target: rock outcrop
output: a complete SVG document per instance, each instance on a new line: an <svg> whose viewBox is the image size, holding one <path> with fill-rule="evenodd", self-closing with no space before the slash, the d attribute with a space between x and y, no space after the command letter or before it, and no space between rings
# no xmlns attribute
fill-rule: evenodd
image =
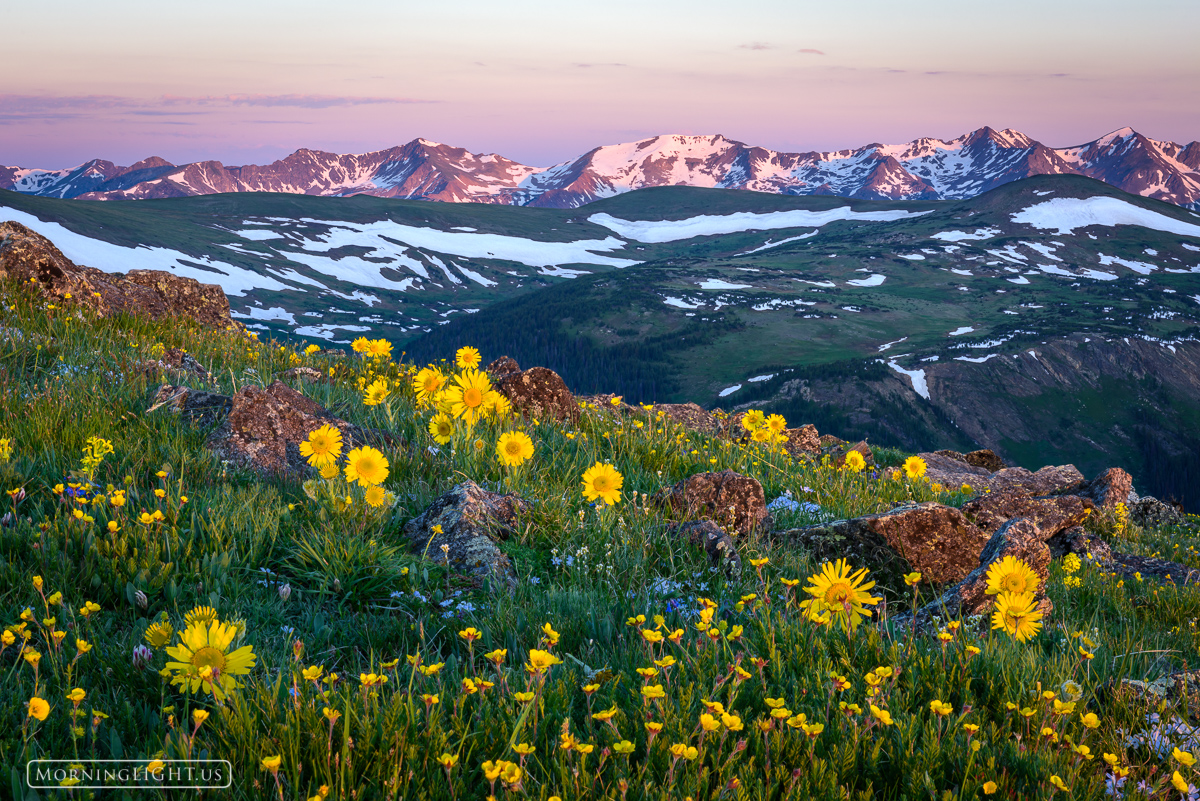
<svg viewBox="0 0 1200 801"><path fill-rule="evenodd" d="M1029 566L1038 577L1038 589L1035 595L1040 612L1047 616L1053 611L1053 605L1045 595L1051 553L1044 534L1032 520L1020 518L1008 521L992 535L979 555L978 565L962 580L945 591L940 598L917 611L915 616L899 616L893 620L898 627L913 625L922 630L937 618L948 620L985 614L991 610L995 597L987 594L987 573L992 566L1009 556L1016 557Z"/></svg>
<svg viewBox="0 0 1200 801"><path fill-rule="evenodd" d="M244 387L231 397L180 386L166 385L160 387L147 410L167 409L200 424L220 423L207 438L206 446L223 460L265 476L304 477L314 472L299 452L299 446L313 430L327 424L337 428L343 436L343 453L366 442L381 445L404 445L399 439L385 432L360 427L338 418L319 404L277 380L265 389L254 386Z"/></svg>
<svg viewBox="0 0 1200 801"><path fill-rule="evenodd" d="M1076 495L1092 500L1099 509L1113 509L1119 503L1128 503L1133 487L1132 476L1126 471L1120 468L1111 468L1077 490Z"/></svg>
<svg viewBox="0 0 1200 801"><path fill-rule="evenodd" d="M496 579L511 587L516 585L517 577L510 559L497 547L500 541L513 533L517 516L530 510L528 503L516 495L500 495L486 491L470 480L455 486L448 492L438 498L418 516L405 525L404 533L414 551L463 572Z"/></svg>
<svg viewBox="0 0 1200 801"><path fill-rule="evenodd" d="M524 371L507 373L494 382L494 387L510 401L514 410L526 417L564 421L576 423L580 413L574 397L558 374L545 367L534 367Z"/></svg>
<svg viewBox="0 0 1200 801"><path fill-rule="evenodd" d="M57 304L72 304L90 308L103 317L118 312L144 315L156 320L167 318L189 318L210 328L225 329L233 326L228 301L221 287L157 270L133 270L124 275L73 264L49 240L16 222L2 222L0 226L0 278L9 278L33 285L49 300Z"/></svg>
<svg viewBox="0 0 1200 801"><path fill-rule="evenodd" d="M213 383L213 376L196 358L182 349L174 347L166 350L162 356L158 359L141 363L139 367L143 373L154 375L164 373L176 381L198 380L207 383Z"/></svg>
<svg viewBox="0 0 1200 801"><path fill-rule="evenodd" d="M915 570L921 572L926 580L940 584L960 581L977 566L988 536L955 508L932 502L902 506L888 512L781 532L779 539L805 547L821 560L845 557L857 566L869 566L894 574Z"/></svg>
<svg viewBox="0 0 1200 801"><path fill-rule="evenodd" d="M723 471L696 474L681 481L654 499L659 505L668 508L675 519L709 519L741 536L769 528L770 517L767 511L764 490L757 480L728 469Z"/></svg>
<svg viewBox="0 0 1200 801"><path fill-rule="evenodd" d="M1016 488L986 494L969 502L962 507L963 514L988 534L998 530L1006 521L1016 518L1025 518L1031 520L1047 539L1066 529L1081 525L1094 505L1092 500L1073 495L1042 497L1031 497Z"/></svg>
<svg viewBox="0 0 1200 801"><path fill-rule="evenodd" d="M1144 528L1180 524L1186 521L1185 515L1177 508L1152 497L1146 496L1128 504L1129 521Z"/></svg>
<svg viewBox="0 0 1200 801"><path fill-rule="evenodd" d="M1073 493L1083 488L1086 484L1083 476L1073 465L1047 466L1035 472L1022 468L1005 468L995 471L948 456L943 452L918 454L926 463L928 480L953 488L967 483L977 493L986 492L1015 491L1031 497Z"/></svg>

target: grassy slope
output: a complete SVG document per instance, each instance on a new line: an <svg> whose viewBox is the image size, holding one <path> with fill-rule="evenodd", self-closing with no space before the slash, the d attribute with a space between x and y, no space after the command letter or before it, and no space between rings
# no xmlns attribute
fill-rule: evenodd
<svg viewBox="0 0 1200 801"><path fill-rule="evenodd" d="M282 755L279 779L286 797L308 797L327 783L336 799L483 797L485 760L518 759L510 744L531 743L520 791L534 798L610 799L643 798L714 797L735 778L747 798L976 796L985 781L998 782L1002 797L1049 798L1051 773L1064 779L1074 798L1103 798L1104 764L1079 759L1065 743L1037 745L1026 721L1005 708L1006 701L1036 708L1034 720L1133 767L1132 784L1145 779L1162 787L1164 756L1124 744L1124 732L1145 730L1147 710L1103 694L1107 681L1152 676L1186 663L1197 645L1198 589L1117 583L1085 567L1080 589L1068 589L1056 564L1049 589L1057 610L1051 626L1027 645L967 628L946 650L927 638L894 640L869 624L850 636L805 623L779 578L803 578L815 568L807 556L756 538L739 544L744 557L769 557L770 563L729 580L708 571L702 554L667 537L660 512L638 500L685 475L728 466L760 477L770 498L787 489L841 516L884 509L907 497L932 498L930 487L852 476L664 428L651 415L643 429L592 410L574 431L549 423L524 426L536 441L534 462L506 479L487 451L505 424L489 422L474 433L486 446L480 458L468 441L431 455L422 412L402 390L388 416L359 404L353 363L332 385L306 386L303 391L356 422L394 428L415 446L389 451L394 509L368 514L355 488L353 511L337 513L311 501L295 483L265 481L223 468L202 447L205 433L165 413L143 413L156 380L133 368L162 346L184 346L215 372L222 392L265 379L292 362L288 352L170 325L128 320L82 321L8 290L0 323L21 336L0 338L0 436L12 436L16 455L3 468L3 482L27 491L16 526L0 527L0 607L9 626L30 606L31 645L43 654L37 675L10 646L1 652L0 761L16 796L26 758L192 756L231 759L235 789L219 797L274 798L275 784L258 760ZM523 580L515 593L495 593L409 553L400 528L433 498L464 477L507 486L533 501L533 510L504 544ZM156 672L167 659L159 650L146 671L130 661L149 623L163 616L178 628L187 609L210 603L223 620L240 620L258 663L225 705L170 687ZM51 488L67 478L89 436L110 438L115 452L97 469L96 482L126 487L129 501L122 511L103 502L85 507L95 523L77 522ZM1096 517L1094 530L1136 552L1164 551L1197 568L1196 530L1115 533L1112 520ZM625 476L623 504L601 515L579 497L579 475L597 459L613 462ZM882 664L898 670L874 702L891 710L894 726L830 710L831 698L867 706L864 675ZM1059 717L1036 694L1071 679L1083 685L1079 707L1099 714L1100 728L1087 730L1076 713ZM562 635L552 650L564 660L540 683L521 671L546 622ZM744 731L697 736L702 699L719 700L739 715ZM768 697L826 727L814 740L779 720L765 736L752 729L769 715ZM627 618L663 614L666 629L683 628L682 645L647 646ZM668 654L678 660L663 677L664 700L643 703L636 669ZM717 601L720 644L699 642L693 627L697 595ZM891 565L873 565L892 610L910 602ZM70 735L71 686L87 692L80 709L106 712L93 726L87 711L77 741ZM299 672L312 664L340 676L323 697ZM26 701L36 692L53 706L45 722L25 718ZM558 747L563 726L596 750L588 755ZM463 693L462 679L478 675L498 682L482 695ZM390 676L379 692L364 692L357 677L371 671ZM415 654L442 669L428 677L412 671L403 657ZM48 642L47 614L69 635L61 652ZM674 760L668 748L678 742L700 747L697 760ZM63 605L47 609L32 580L63 594ZM160 505L167 522L148 528L133 517ZM1077 630L1096 640L1094 661L1079 658ZM584 694L585 665L604 671L594 696ZM191 740L187 721L195 708L213 713ZM954 714L943 722L928 711L934 698L953 704ZM496 647L509 649L499 672L480 656ZM633 743L632 757L601 752L624 738ZM433 760L444 752L460 757L449 775ZM830 670L849 678L850 690L831 691ZM651 742L643 722L648 715L665 727ZM472 647L456 634L470 625L482 633ZM531 708L514 697L527 686L539 693ZM614 707L612 729L589 715ZM88 600L102 608L85 621L77 611ZM744 683L728 678L738 663L751 672ZM72 662L81 635L93 648ZM806 520L782 513L781 528ZM331 725L321 709L342 712ZM982 727L969 737L961 723Z"/></svg>

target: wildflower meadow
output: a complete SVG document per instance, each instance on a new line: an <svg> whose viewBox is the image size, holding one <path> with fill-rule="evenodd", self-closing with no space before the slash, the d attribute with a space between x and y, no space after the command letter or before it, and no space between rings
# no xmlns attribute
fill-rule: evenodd
<svg viewBox="0 0 1200 801"><path fill-rule="evenodd" d="M652 405L582 400L577 423L519 415L482 368L489 358L468 344L433 364L415 364L383 340L357 339L347 351L122 315L101 318L6 285L0 319L0 591L0 793L12 798L479 799L904 799L1197 798L1200 741L1193 696L1131 692L1198 662L1200 592L1192 582L1119 578L1074 555L1053 562L1047 584L1018 558L998 562L987 575L988 613L961 619L947 616L927 631L899 625L900 616L936 599L941 590L913 570L900 575L851 557L819 559L771 533L884 511L915 500L962 506L975 490L934 484L919 457L880 447L845 459L793 458L784 447L789 420L756 409L743 416L736 438L684 429ZM309 367L290 385L342 419L389 436L387 443L349 443L333 424L315 428L298 445L306 475L266 477L223 462L204 446L212 425L149 406L159 385L178 380L146 366L170 348L182 348L209 372L214 393L268 385L289 368ZM660 494L688 475L729 469L758 480L774 505L771 530L734 536L741 568L713 564L703 550L674 535ZM463 481L526 501L499 547L513 567L513 581L454 569L438 547L414 547L402 529L439 497ZM1132 553L1162 556L1200 570L1199 521L1152 530L1131 524L1122 509L1090 515L1087 531ZM130 760L140 768L125 789L93 789L68 770L53 787L30 787L25 766L36 759L83 765L87 760ZM167 790L167 771L176 760L227 760L230 784L215 789ZM1039 590L1053 599L1053 613L1044 616L1033 599Z"/></svg>

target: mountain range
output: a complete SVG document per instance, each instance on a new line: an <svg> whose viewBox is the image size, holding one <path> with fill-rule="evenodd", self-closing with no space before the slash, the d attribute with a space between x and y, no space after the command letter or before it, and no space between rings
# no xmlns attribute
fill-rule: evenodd
<svg viewBox="0 0 1200 801"><path fill-rule="evenodd" d="M1085 144L1053 149L1016 130L985 127L948 141L923 137L901 145L869 144L856 149L827 152L786 153L746 144L718 135L661 135L635 142L597 147L572 160L546 168L525 165L496 154L480 154L419 138L393 148L355 155L302 149L268 165L227 166L215 160L178 165L154 156L125 167L98 158L73 168L52 170L0 166L0 189L47 197L96 200L152 199L241 192L270 192L327 196L371 195L379 197L496 204L569 209L635 189L678 185L796 195L832 195L867 200L958 200L974 197L1007 183L1037 175L1081 175L1098 179L1130 193L1200 210L1200 140L1186 145L1149 138L1127 127Z"/></svg>

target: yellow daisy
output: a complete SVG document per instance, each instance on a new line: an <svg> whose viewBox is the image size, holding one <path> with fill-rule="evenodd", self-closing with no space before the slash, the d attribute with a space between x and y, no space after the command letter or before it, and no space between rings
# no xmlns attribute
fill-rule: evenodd
<svg viewBox="0 0 1200 801"><path fill-rule="evenodd" d="M924 460L917 456L910 456L904 463L903 468L906 475L910 480L917 480L925 475L927 466Z"/></svg>
<svg viewBox="0 0 1200 801"><path fill-rule="evenodd" d="M364 392L363 404L369 406L380 405L389 395L389 391L386 382L381 379L377 379L368 386Z"/></svg>
<svg viewBox="0 0 1200 801"><path fill-rule="evenodd" d="M450 442L454 433L454 423L452 418L444 412L440 412L429 421L428 430L438 444L444 445Z"/></svg>
<svg viewBox="0 0 1200 801"><path fill-rule="evenodd" d="M590 502L599 499L603 500L605 504L612 506L620 502L620 490L623 484L623 476L610 464L597 462L584 473L582 479L584 497Z"/></svg>
<svg viewBox="0 0 1200 801"><path fill-rule="evenodd" d="M435 396L443 387L446 380L444 375L436 368L430 366L420 370L413 379L412 387L420 404L432 403Z"/></svg>
<svg viewBox="0 0 1200 801"><path fill-rule="evenodd" d="M505 466L514 467L519 466L532 457L534 452L534 446L530 437L522 431L513 431L502 434L499 439L496 448L499 459Z"/></svg>
<svg viewBox="0 0 1200 801"><path fill-rule="evenodd" d="M299 450L302 457L306 458L309 464L319 468L332 463L340 456L342 447L342 435L338 429L330 425L326 424L310 433L307 440L300 443Z"/></svg>
<svg viewBox="0 0 1200 801"><path fill-rule="evenodd" d="M809 577L810 586L804 589L812 598L801 605L814 613L827 612L842 625L844 630L851 631L857 628L862 618L869 616L868 606L877 605L882 598L871 596L868 591L876 585L874 581L864 581L868 573L866 567L854 572L844 558L833 562L826 562L819 573Z"/></svg>
<svg viewBox="0 0 1200 801"><path fill-rule="evenodd" d="M233 676L246 675L257 661L251 645L230 651L230 647L237 633L237 626L214 620L209 624L197 623L190 625L180 636L180 644L166 649L167 654L175 659L166 663L166 669L173 674L172 683L191 692L196 692L202 688L219 701L223 700L226 694L239 686Z"/></svg>
<svg viewBox="0 0 1200 801"><path fill-rule="evenodd" d="M456 355L456 366L461 369L477 369L481 362L481 356L479 351L475 347L466 346L457 350Z"/></svg>
<svg viewBox="0 0 1200 801"><path fill-rule="evenodd" d="M389 473L389 461L379 450L366 446L352 450L347 457L347 461L344 471L346 480L351 483L356 481L364 487L381 484L387 477Z"/></svg>
<svg viewBox="0 0 1200 801"><path fill-rule="evenodd" d="M1041 630L1043 614L1039 610L1032 594L1018 594L1003 592L998 596L992 618L992 629L1001 629L1020 642L1024 642L1036 635Z"/></svg>
<svg viewBox="0 0 1200 801"><path fill-rule="evenodd" d="M467 425L471 426L484 415L484 403L488 393L492 390L491 381L485 373L472 369L467 369L455 376L452 383L446 392L453 416L464 420Z"/></svg>
<svg viewBox="0 0 1200 801"><path fill-rule="evenodd" d="M988 570L986 576L987 585L985 593L989 595L996 595L1005 592L1015 594L1031 594L1037 591L1040 582L1037 574L1023 561L1010 555L995 563Z"/></svg>

